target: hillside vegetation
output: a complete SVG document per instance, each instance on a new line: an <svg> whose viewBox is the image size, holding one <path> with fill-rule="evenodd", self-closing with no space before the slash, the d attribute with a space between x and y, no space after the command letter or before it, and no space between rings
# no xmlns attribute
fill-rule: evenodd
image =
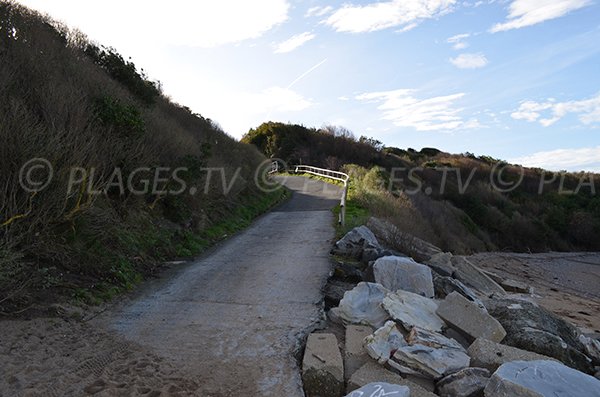
<svg viewBox="0 0 600 397"><path fill-rule="evenodd" d="M161 93L160 84L151 80L131 62L112 50L88 41L85 36L11 1L0 1L0 313L15 313L43 300L50 301L59 296L92 302L112 296L155 272L165 260L194 255L213 242L249 223L251 219L278 200L283 191L265 194L254 183L255 170L265 159L254 147L240 143L227 135L212 121L172 102ZM24 173L21 167L37 157L52 165L52 179L44 189L23 189L23 177L39 181L47 176L40 167ZM176 195L183 187L198 186L196 195L189 188ZM206 170L217 166L210 179Z"/></svg>
<svg viewBox="0 0 600 397"><path fill-rule="evenodd" d="M281 159L289 164L300 163L342 170L351 175L348 227L365 222L368 216L377 216L389 221L404 231L429 241L446 250L461 254L497 250L528 252L580 250L600 250L600 179L600 175L581 173L554 173L538 169L525 168L485 156L478 157L472 154L448 154L433 148L426 148L419 151L385 147L380 142L363 136L357 139L344 128L328 127L321 129L307 128L303 126L269 122L249 131L241 141L256 145L266 156Z"/></svg>

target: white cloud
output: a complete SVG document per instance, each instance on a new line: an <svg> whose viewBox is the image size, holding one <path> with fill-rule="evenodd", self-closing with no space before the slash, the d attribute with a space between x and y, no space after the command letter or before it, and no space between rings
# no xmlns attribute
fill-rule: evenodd
<svg viewBox="0 0 600 397"><path fill-rule="evenodd" d="M508 30L521 28L533 25L549 20L561 17L572 11L579 9L591 4L592 0L515 0L510 4L508 17L506 22L496 24L489 30L494 33Z"/></svg>
<svg viewBox="0 0 600 397"><path fill-rule="evenodd" d="M356 96L357 100L379 103L378 109L382 111L382 119L392 121L397 127L412 127L419 131L449 131L482 127L477 119L464 120L460 115L463 109L454 107L454 103L466 94L461 93L424 99L418 99L414 97L415 90L407 89L398 89L398 90L379 92L366 93Z"/></svg>
<svg viewBox="0 0 600 397"><path fill-rule="evenodd" d="M447 39L447 43L453 44L453 48L457 50L460 50L468 47L468 43L464 42L466 41L463 41L471 36L468 32L464 34L458 34Z"/></svg>
<svg viewBox="0 0 600 397"><path fill-rule="evenodd" d="M488 64L488 61L484 54L478 53L476 54L470 53L459 54L456 58L451 58L450 62L457 67L463 69L472 69L484 67Z"/></svg>
<svg viewBox="0 0 600 397"><path fill-rule="evenodd" d="M574 149L559 149L548 151L538 152L530 155L508 160L512 163L519 164L528 167L537 167L556 171L560 170L577 171L584 170L594 172L600 172L600 146L595 147Z"/></svg>
<svg viewBox="0 0 600 397"><path fill-rule="evenodd" d="M327 18L324 22L339 32L345 32L356 33L376 31L394 27L410 25L424 19L436 17L451 12L456 0L392 0L390 1L378 2L365 5L344 5Z"/></svg>
<svg viewBox="0 0 600 397"><path fill-rule="evenodd" d="M537 121L545 127L552 125L570 113L579 115L579 120L584 124L600 123L600 93L591 98L577 101L557 102L553 99L549 99L545 102L525 101L520 104L519 109L511 114L511 117L518 120L525 120L529 122L533 122ZM545 111L547 116L542 115Z"/></svg>
<svg viewBox="0 0 600 397"><path fill-rule="evenodd" d="M305 32L300 34L295 35L288 39L280 43L275 46L275 53L286 53L290 52L303 45L307 42L315 38L317 36L310 32Z"/></svg>
<svg viewBox="0 0 600 397"><path fill-rule="evenodd" d="M331 6L322 6L324 7L319 6L315 6L308 9L305 15L305 17L313 17L313 16L317 17L321 17L333 11L333 7Z"/></svg>
<svg viewBox="0 0 600 397"><path fill-rule="evenodd" d="M153 0L132 0L128 1L114 0L92 0L88 1L74 0L20 0L22 4L47 13L71 26L77 26L94 40L110 45L127 42L131 45L148 42L154 45L160 44L205 47L213 47L259 37L277 25L287 20L290 6L287 0L205 0L201 1L171 0L168 4L163 1Z"/></svg>
<svg viewBox="0 0 600 397"><path fill-rule="evenodd" d="M272 86L261 91L255 92L229 90L213 91L214 95L208 96L195 96L190 94L186 102L201 110L201 114L219 122L225 131L239 138L250 129L268 120L281 120L286 121L294 119L294 115L299 114L315 104L312 100L291 89L278 86Z"/></svg>

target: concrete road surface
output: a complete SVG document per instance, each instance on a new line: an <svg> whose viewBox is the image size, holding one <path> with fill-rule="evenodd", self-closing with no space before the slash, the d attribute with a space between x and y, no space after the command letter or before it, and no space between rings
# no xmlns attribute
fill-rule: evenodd
<svg viewBox="0 0 600 397"><path fill-rule="evenodd" d="M291 199L255 222L251 227L221 245L208 255L196 261L167 280L150 285L130 302L119 307L97 321L108 325L126 338L141 344L161 356L174 361L202 385L202 396L303 396L299 371L293 352L301 339L321 316L321 288L326 281L330 268L328 255L334 235L334 217L330 209L339 202L341 191L338 187L302 177L288 177L284 184L294 192Z"/></svg>

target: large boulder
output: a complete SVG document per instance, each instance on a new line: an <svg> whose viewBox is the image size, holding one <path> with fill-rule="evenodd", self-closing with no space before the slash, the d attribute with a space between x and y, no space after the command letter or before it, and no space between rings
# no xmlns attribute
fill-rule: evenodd
<svg viewBox="0 0 600 397"><path fill-rule="evenodd" d="M424 263L430 267L439 275L442 276L452 277L456 269L452 264L452 260L453 254L446 252L444 253L439 253L434 255L426 261Z"/></svg>
<svg viewBox="0 0 600 397"><path fill-rule="evenodd" d="M448 348L435 348L418 344L416 345L400 347L394 354L388 364L401 373L412 374L416 374L436 380L470 366L470 358L463 350Z"/></svg>
<svg viewBox="0 0 600 397"><path fill-rule="evenodd" d="M507 332L507 337L503 340L504 344L555 358L571 367L590 374L594 373L592 360L586 355L587 349L579 339L580 333L576 327L548 311L530 302L511 299L492 299L484 301L490 315L499 321Z"/></svg>
<svg viewBox="0 0 600 397"><path fill-rule="evenodd" d="M552 358L532 352L501 344L485 339L479 338L469 346L467 352L471 359L472 366L485 368L493 372L499 368L503 363L514 361L525 361L552 360Z"/></svg>
<svg viewBox="0 0 600 397"><path fill-rule="evenodd" d="M437 384L437 390L440 397L478 397L483 395L483 391L488 383L491 374L487 369L481 368L466 368L453 374L449 375L442 379Z"/></svg>
<svg viewBox="0 0 600 397"><path fill-rule="evenodd" d="M451 327L460 333L471 342L478 338L483 338L498 342L502 341L506 335L506 332L500 323L487 313L485 309L480 307L457 292L454 292L447 296L445 300L440 303L436 313Z"/></svg>
<svg viewBox="0 0 600 397"><path fill-rule="evenodd" d="M505 290L497 283L476 266L469 261L465 256L454 256L451 260L452 264L456 269L453 276L460 281L488 296L495 294L505 294Z"/></svg>
<svg viewBox="0 0 600 397"><path fill-rule="evenodd" d="M438 306L434 300L406 291L399 290L394 293L390 293L383 299L382 304L385 309L393 319L401 323L406 330L410 330L415 326L440 333L445 323L442 320L436 313Z"/></svg>
<svg viewBox="0 0 600 397"><path fill-rule="evenodd" d="M394 384L390 384L382 382L375 382L364 386L346 395L346 397L362 397L373 396L371 397L380 396L407 397L411 396L409 387Z"/></svg>
<svg viewBox="0 0 600 397"><path fill-rule="evenodd" d="M372 217L367 224L371 230L373 230L376 235L381 237L381 240L389 246L415 259L420 262L424 262L436 255L442 253L441 249L428 242L408 233L400 231L396 226L384 220Z"/></svg>
<svg viewBox="0 0 600 397"><path fill-rule="evenodd" d="M462 295L469 300L475 303L479 306L485 309L485 307L483 303L476 294L475 292L458 280L451 277L441 276L435 275L433 279L434 285L435 294L436 298L444 298L453 292L457 292Z"/></svg>
<svg viewBox="0 0 600 397"><path fill-rule="evenodd" d="M375 328L381 327L390 317L387 311L382 308L382 302L389 291L379 284L362 282L351 290L346 292L338 307L331 309L335 317L339 318L346 323L370 325Z"/></svg>
<svg viewBox="0 0 600 397"><path fill-rule="evenodd" d="M332 253L357 259L361 259L365 249L382 249L376 237L370 229L363 225L363 226L356 227L349 232L341 239L335 243Z"/></svg>
<svg viewBox="0 0 600 397"><path fill-rule="evenodd" d="M376 260L373 267L375 281L391 291L403 290L415 293L432 299L434 295L434 289L431 270L428 266L416 262L412 259L407 257L387 256Z"/></svg>
<svg viewBox="0 0 600 397"><path fill-rule="evenodd" d="M364 348L370 356L381 364L387 363L394 351L403 346L407 345L403 335L398 328L395 322L389 320L385 325L377 330L371 335L364 338L363 343Z"/></svg>
<svg viewBox="0 0 600 397"><path fill-rule="evenodd" d="M335 335L322 333L323 334L314 333L309 335L302 364L302 378L305 392L308 397L339 397L343 395L344 387L344 369L341 355Z"/></svg>
<svg viewBox="0 0 600 397"><path fill-rule="evenodd" d="M513 361L502 365L492 376L484 391L485 397L511 397L515 396L532 397L583 397L600 397L600 380L554 361Z"/></svg>

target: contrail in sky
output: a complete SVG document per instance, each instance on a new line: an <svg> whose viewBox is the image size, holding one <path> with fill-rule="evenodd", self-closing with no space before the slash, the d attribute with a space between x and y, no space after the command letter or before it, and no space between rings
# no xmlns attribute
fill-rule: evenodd
<svg viewBox="0 0 600 397"><path fill-rule="evenodd" d="M322 61L315 65L299 76L287 86L287 89L289 89L293 86L299 81L303 78L305 77L323 64L327 61L327 58L326 58L322 60Z"/></svg>

